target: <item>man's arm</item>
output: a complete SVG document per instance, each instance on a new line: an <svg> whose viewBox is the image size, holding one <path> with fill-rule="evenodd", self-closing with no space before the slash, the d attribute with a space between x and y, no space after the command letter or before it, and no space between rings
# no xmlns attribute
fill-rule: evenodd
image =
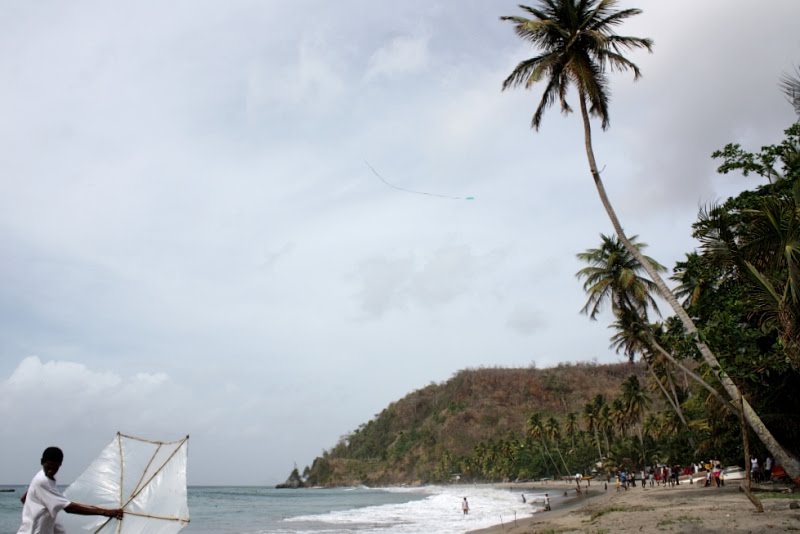
<svg viewBox="0 0 800 534"><path fill-rule="evenodd" d="M78 515L95 515L118 519L122 519L124 512L121 508L113 509L102 508L73 502L68 505L64 510L65 512Z"/></svg>

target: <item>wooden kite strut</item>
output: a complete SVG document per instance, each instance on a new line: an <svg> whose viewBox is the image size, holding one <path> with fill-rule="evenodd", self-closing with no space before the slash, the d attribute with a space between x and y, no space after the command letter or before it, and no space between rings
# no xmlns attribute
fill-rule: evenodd
<svg viewBox="0 0 800 534"><path fill-rule="evenodd" d="M144 439L118 432L117 439L119 448L120 466L120 506L122 509L135 499L164 468L189 439L189 435L182 439L170 442L163 442ZM124 466L122 446L122 437L138 441L157 445L157 448L149 460L133 492L126 502L122 504L123 494ZM179 443L169 456L144 484L141 483L144 477L161 448L165 445L173 445ZM178 521L187 525L191 520L177 517L168 517L141 513L124 511L125 514L160 520ZM109 522L113 518L107 518L93 533L98 534ZM121 534L122 523L121 519L117 524L116 533Z"/></svg>

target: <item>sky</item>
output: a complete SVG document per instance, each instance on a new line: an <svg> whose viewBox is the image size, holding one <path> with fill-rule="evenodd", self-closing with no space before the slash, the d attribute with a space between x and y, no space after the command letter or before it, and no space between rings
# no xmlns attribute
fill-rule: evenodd
<svg viewBox="0 0 800 534"><path fill-rule="evenodd" d="M90 0L74 2L6 2L0 5L0 303L0 483L28 483L45 446L60 445L67 455L58 480L68 484L119 431L161 441L190 435L189 484L271 485L284 480L295 465L301 470L338 440L408 393L472 367L549 367L565 361L622 362L609 346L608 313L593 322L579 313L585 301L576 254L600 244L600 234L613 232L588 174L579 114L549 110L538 133L529 126L542 89L501 91L501 83L519 61L536 55L499 16L522 14L515 2L482 0L379 2L362 0L273 2L240 0L112 3ZM760 5L728 0L620 3L644 9L618 32L654 39L653 53L631 53L644 75L635 84L629 72L611 75L611 128L594 127L595 152L608 192L627 232L648 244L647 253L670 268L695 247L690 228L700 207L761 184L758 178L718 174L710 153L733 141L750 150L778 141L795 118L777 83L800 63L797 0L771 0Z"/></svg>

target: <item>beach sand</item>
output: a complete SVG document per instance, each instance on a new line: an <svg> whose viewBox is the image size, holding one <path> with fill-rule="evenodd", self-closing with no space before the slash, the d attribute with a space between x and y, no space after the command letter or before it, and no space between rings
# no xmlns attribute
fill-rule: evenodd
<svg viewBox="0 0 800 534"><path fill-rule="evenodd" d="M514 524L508 524L475 531L470 534L557 534L586 533L597 534L634 533L660 531L676 533L759 533L800 532L800 509L790 509L790 502L800 502L796 499L768 498L766 493L758 493L764 508L764 513L757 513L753 505L734 482L720 488L706 487L701 483L689 484L687 479L677 486L636 487L617 492L611 484L605 492L602 483L591 484L588 495L572 500L549 512L536 513L530 518L519 520ZM575 491L572 484L570 493L574 495Z"/></svg>

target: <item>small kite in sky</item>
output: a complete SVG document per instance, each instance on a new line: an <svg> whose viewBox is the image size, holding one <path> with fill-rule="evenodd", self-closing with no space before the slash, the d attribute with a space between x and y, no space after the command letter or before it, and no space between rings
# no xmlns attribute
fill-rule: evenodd
<svg viewBox="0 0 800 534"><path fill-rule="evenodd" d="M394 189L408 193L455 200L475 200L474 196L461 197L438 194L426 192L407 189L395 185L385 180L366 160L365 163L377 178L386 185Z"/></svg>

